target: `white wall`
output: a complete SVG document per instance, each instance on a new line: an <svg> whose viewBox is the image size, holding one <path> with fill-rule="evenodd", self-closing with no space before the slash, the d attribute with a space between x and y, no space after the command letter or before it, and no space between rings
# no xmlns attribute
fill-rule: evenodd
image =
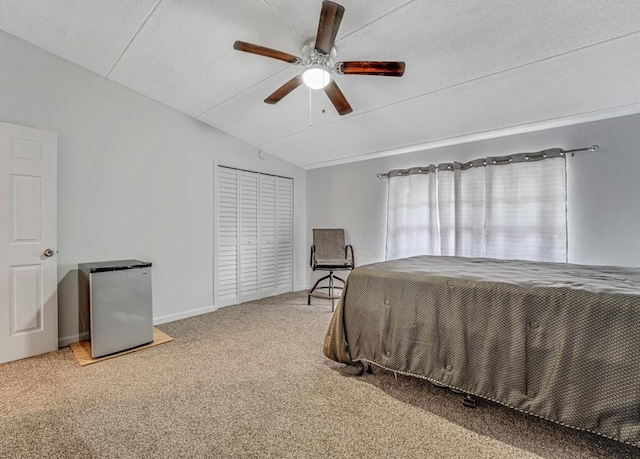
<svg viewBox="0 0 640 459"><path fill-rule="evenodd" d="M541 150L554 147L569 149L599 144L601 148L598 152L579 153L568 159L568 219L569 261L573 263L632 266L640 266L640 240L638 236L640 220L640 115L625 117L465 144L308 171L307 180L308 238L311 245L311 229L318 227L342 227L346 229L349 241L354 245L358 265L384 260L385 253L387 184L385 179L376 179L376 173L399 168L405 168L455 160L464 161L480 157Z"/></svg>
<svg viewBox="0 0 640 459"><path fill-rule="evenodd" d="M79 262L136 258L153 261L154 317L156 321L166 321L213 309L213 163L294 177L294 288L300 289L306 286L306 173L297 167L268 155L260 161L256 149L219 131L0 31L0 121L58 132L59 143L58 218L59 332L62 345L74 341L85 329L85 314L78 309L77 279L76 270Z"/></svg>

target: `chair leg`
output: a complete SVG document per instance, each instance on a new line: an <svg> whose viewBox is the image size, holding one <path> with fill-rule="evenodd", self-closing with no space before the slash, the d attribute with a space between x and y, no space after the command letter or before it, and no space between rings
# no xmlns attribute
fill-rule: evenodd
<svg viewBox="0 0 640 459"><path fill-rule="evenodd" d="M340 277L336 275L333 275L333 278L336 280L338 280L344 284L345 284L345 280Z"/></svg>
<svg viewBox="0 0 640 459"><path fill-rule="evenodd" d="M325 280L330 278L331 274L330 272L330 274L319 279L309 291L309 293L311 293L317 288L320 283L321 282Z"/></svg>
<svg viewBox="0 0 640 459"><path fill-rule="evenodd" d="M335 308L334 291L334 279L333 272L330 272L329 277L329 293L331 297L332 308L332 312L334 312Z"/></svg>
<svg viewBox="0 0 640 459"><path fill-rule="evenodd" d="M324 289L328 289L328 293L331 298L332 306L332 312L335 312L335 298L333 298L335 295L335 289L343 287L335 287L335 280L341 281L345 285L345 280L335 275L334 275L333 271L330 271L329 274L317 280L313 287L308 291L308 305L311 305L311 298L313 292L318 288ZM329 283L328 287L319 287L319 284L328 279Z"/></svg>

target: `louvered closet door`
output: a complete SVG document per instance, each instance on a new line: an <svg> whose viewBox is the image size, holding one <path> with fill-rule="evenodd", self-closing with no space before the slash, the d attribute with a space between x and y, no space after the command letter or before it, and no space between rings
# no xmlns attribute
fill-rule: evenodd
<svg viewBox="0 0 640 459"><path fill-rule="evenodd" d="M236 170L224 168L218 168L218 216L217 220L218 230L218 252L217 256L218 266L217 284L215 288L217 292L217 303L220 307L237 303L238 297L238 277L237 273L238 265L238 183Z"/></svg>
<svg viewBox="0 0 640 459"><path fill-rule="evenodd" d="M216 225L217 233L216 298L215 304L220 307L292 291L293 243L292 204L293 180L264 174L243 171L219 166L217 181L218 196Z"/></svg>
<svg viewBox="0 0 640 459"><path fill-rule="evenodd" d="M251 301L258 298L259 289L258 272L258 210L259 174L243 171L238 171L239 187L239 230L240 240L238 269L239 279L239 302Z"/></svg>
<svg viewBox="0 0 640 459"><path fill-rule="evenodd" d="M276 224L277 246L277 273L276 277L277 287L277 293L289 292L293 291L293 186L293 180L288 178L276 177Z"/></svg>
<svg viewBox="0 0 640 459"><path fill-rule="evenodd" d="M259 228L259 293L260 297L271 296L277 294L277 274L277 256L276 249L277 245L276 226L276 177L268 175L261 174L259 179L260 185Z"/></svg>

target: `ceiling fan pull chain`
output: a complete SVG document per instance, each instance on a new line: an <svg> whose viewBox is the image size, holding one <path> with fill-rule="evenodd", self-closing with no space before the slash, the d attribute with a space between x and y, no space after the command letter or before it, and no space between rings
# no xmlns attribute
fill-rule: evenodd
<svg viewBox="0 0 640 459"><path fill-rule="evenodd" d="M322 112L324 115L326 108L326 101L327 99L326 94L324 90L324 86L325 88L329 82L323 81L323 83L325 83L323 87L321 98L322 102L321 104L322 106ZM323 80L324 80L324 74L323 76Z"/></svg>
<svg viewBox="0 0 640 459"><path fill-rule="evenodd" d="M309 127L311 127L313 126L312 119L312 91L309 87Z"/></svg>

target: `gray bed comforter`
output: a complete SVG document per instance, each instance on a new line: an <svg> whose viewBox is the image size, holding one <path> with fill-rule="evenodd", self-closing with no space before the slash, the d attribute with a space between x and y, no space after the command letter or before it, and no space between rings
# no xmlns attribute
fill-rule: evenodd
<svg viewBox="0 0 640 459"><path fill-rule="evenodd" d="M640 269L504 260L419 256L358 267L351 272L325 338L324 353L330 359L348 364L358 361L366 361L390 370L422 378L491 400L558 423L640 446Z"/></svg>

